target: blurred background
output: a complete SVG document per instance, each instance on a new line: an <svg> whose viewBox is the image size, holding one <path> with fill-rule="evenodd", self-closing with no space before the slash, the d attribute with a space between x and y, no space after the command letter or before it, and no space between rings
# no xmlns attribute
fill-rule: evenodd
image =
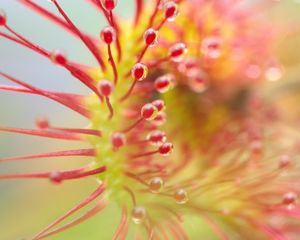
<svg viewBox="0 0 300 240"><path fill-rule="evenodd" d="M17 240L28 238L68 210L88 194L93 191L96 185L94 178L77 181L71 181L57 186L50 184L47 180L41 181L27 180L13 181L0 181L0 240ZM292 103L291 107L295 107L295 111L286 111L289 115L300 110L297 104L300 100L299 88L300 56L300 0L282 0L275 3L273 8L265 9L262 15L266 15L268 20L273 23L274 28L295 28L295 34L283 36L278 42L275 49L284 68L284 75L281 80L268 86L271 97L279 89L285 88L281 95L294 89L292 97L283 99ZM0 70L41 88L55 90L85 94L90 92L62 69L34 53L4 39L0 37ZM49 50L58 48L63 49L67 52L69 58L88 65L95 65L95 62L84 46L70 35L53 24L24 7L16 0L0 0L0 8L6 11L9 24L15 30ZM0 92L0 126L32 128L37 116L46 116L54 126L69 127L84 127L87 123L83 118L56 103L43 98L7 92ZM80 143L58 141L33 137L29 137L12 134L0 133L0 158L4 157L80 148L87 147ZM51 239L62 239L66 240L83 239L91 240L98 239L109 240L119 221L120 212L112 205L102 213L81 225L69 231ZM83 158L58 158L0 164L0 174L42 171L77 168L87 161ZM76 24L87 32L97 36L101 28L105 25L103 17L99 13L83 0L60 0L61 4ZM117 11L123 18L129 18L133 11L133 0L119 0ZM51 3L46 0L38 0L39 4L43 5L56 12ZM11 84L4 80L0 79L0 84ZM244 1L251 4L255 1ZM285 103L279 103L285 108Z"/></svg>

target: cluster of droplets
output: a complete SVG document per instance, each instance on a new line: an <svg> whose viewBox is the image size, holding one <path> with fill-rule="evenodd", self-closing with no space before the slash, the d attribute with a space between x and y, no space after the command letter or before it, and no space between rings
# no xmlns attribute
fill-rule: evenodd
<svg viewBox="0 0 300 240"><path fill-rule="evenodd" d="M143 39L144 47L138 55L135 63L126 77L131 76L132 82L128 90L119 100L123 102L129 98L132 94L134 89L138 83L147 79L150 70L169 60L178 64L182 62L187 52L187 46L183 43L177 43L171 46L168 51L168 55L164 58L148 64L144 63L143 59L149 48L153 48L157 46L159 42L159 31L167 20L169 22L176 20L175 19L178 14L178 5L172 1L167 1L162 7L164 13L164 17L161 23L156 27L149 25L143 34ZM126 146L128 142L128 133L137 127L142 121L149 122L155 126L160 126L164 124L166 120L166 115L164 111L166 107L163 100L155 100L149 103L145 103L140 109L140 116L132 125L121 131L113 132L110 137L110 141L112 146L115 151ZM107 45L109 61L114 73L114 81L103 79L99 81L98 86L99 93L105 100L110 111L109 119L113 117L113 107L110 103L109 99L112 95L115 88L118 83L118 67L112 53L111 49L112 45L118 41L118 31L115 24L111 21L109 26L102 29L100 33L100 37L103 43ZM149 153L143 153L135 154L133 158L138 158L158 153L161 156L165 157L170 155L173 150L173 144L167 141L166 133L160 130L151 130L146 137L146 141L158 149ZM154 88L159 93L165 93L172 89L176 83L173 74L165 74L158 77L154 82ZM137 224L143 223L147 216L147 211L145 207L137 205L132 208L132 221ZM154 177L147 183L150 193L157 194L163 191L164 180L160 177ZM183 189L179 189L174 192L173 198L177 204L185 204L188 200L187 192ZM110 1L104 1L103 5L107 11L112 12L116 5L116 2ZM56 62L60 63L59 56ZM112 19L112 13L110 18Z"/></svg>
<svg viewBox="0 0 300 240"><path fill-rule="evenodd" d="M117 1L113 0L101 0L99 6L98 1L91 1L103 10L107 18L109 25L100 31L100 38L107 48L108 62L113 72L113 80L107 78L100 79L95 87L93 83L93 79L78 66L74 65L68 58L66 53L62 50L58 49L49 52L28 40L12 30L7 26L6 15L2 10L0 13L0 26L4 26L14 37L4 35L4 37L24 46L46 57L54 63L68 70L74 76L91 89L97 96L101 103L105 102L109 111L108 121L112 120L114 116L114 107L110 100L114 97L114 92L117 87L119 78L118 73L118 67L121 57L121 49L119 35L119 27L115 18L113 12L117 5ZM136 84L147 79L150 69L158 66L170 60L175 63L180 63L187 52L187 46L183 43L177 43L171 46L168 51L167 56L154 62L147 63L143 60L145 55L149 48L153 48L157 46L159 42L159 32L165 23L174 21L178 13L178 4L172 1L166 1L154 11L153 19L158 10L163 10L163 19L155 28L151 19L149 25L142 35L144 47L137 57L136 63L132 67L126 77L131 77L132 83L127 92L119 100L121 103L130 97ZM166 123L165 104L163 100L153 100L152 102L146 103L140 107L140 113L137 121L130 126L123 130L111 132L109 140L113 150L117 151L121 148L126 146L128 142L128 133L135 128L142 122L150 122L155 128L148 133L145 140L151 145L157 148L155 151L136 154L131 157L138 158L155 154L165 157L169 156L173 150L173 144L167 141L166 133L156 128ZM37 129L32 131L7 129L5 130L34 135L43 135L53 137L59 137L69 134L71 139L80 139L81 135L89 135L100 137L102 133L98 130L76 129L65 129L53 127L46 118L38 118L36 122ZM58 184L66 180L79 178L103 173L107 170L106 166L102 166L97 169L90 170L89 167L67 171L53 171L41 174L21 175L12 175L8 178L17 178L21 177L35 178L41 176L47 178L54 184ZM79 30L72 22L56 0L51 0L66 22L67 29L79 38L86 46L95 57L99 64L99 66L105 73L106 69L106 63L99 54L94 44L90 38ZM158 77L154 82L154 88L159 93L164 93L172 89L174 85L174 76L170 74L165 74ZM72 100L71 95L57 95L30 87L34 93L38 92L40 94L56 100L79 111L82 111L81 107L71 103ZM155 176L147 183L148 189L152 194L157 194L163 191L164 180L159 176ZM142 223L147 217L146 209L141 206L134 206L132 212L132 218L135 223ZM69 155L88 156L96 157L96 151L92 149L85 150L56 153L57 156ZM174 192L173 197L178 204L182 204L188 201L186 190L180 189ZM24 2L39 12L41 9L36 4L29 1ZM52 13L45 11L41 12L47 16L54 19L59 22L58 18L53 17ZM116 46L116 50L117 54L113 54L112 47ZM47 229L36 237L37 239L47 231ZM83 113L90 118L90 113ZM104 190L99 187L99 194ZM21 83L9 77L7 77L16 82Z"/></svg>
<svg viewBox="0 0 300 240"><path fill-rule="evenodd" d="M178 42L168 46L166 56L159 59L146 59L145 55L147 51L160 45L160 31L166 22L174 21L179 11L178 4L172 1L165 1L154 11L162 10L163 20L155 27L152 19L140 38L144 47L136 56L135 62L129 67L127 75L123 79L132 81L128 89L120 99L115 99L114 95L119 83L119 66L122 55L120 43L119 27L113 13L118 1L112 0L101 0L100 9L104 9L109 25L100 31L100 38L107 48L108 64L113 72L113 79L103 77L98 81L96 87L89 83L95 81L90 76L73 66L63 51L55 50L49 54L24 39L19 40L23 45L43 54L56 64L69 70L73 76L77 77L95 92L101 103L105 102L109 112L108 121L114 120L114 104L121 104L131 96L135 94L136 87L141 85L147 81L153 68L160 67L169 61L175 66L177 71L185 76L186 83L195 93L201 93L206 90L209 85L208 73L201 69L198 59L191 57L186 59L187 49L186 43ZM108 138L114 153L122 148L133 145L130 137L140 130L148 134L139 142L146 143L155 148L152 152L128 153L129 164L133 164L141 158L156 155L167 157L173 152L173 144L169 142L166 133L157 128L165 123L167 119L165 102L160 99L145 102L137 107L138 113L132 117L136 120L133 124L121 130L110 132ZM188 191L180 185L172 186L165 187L169 180L163 176L165 169L156 172L154 177L142 179L130 172L124 172L125 175L146 185L147 191L156 196L162 196L171 197L174 202L180 205L186 204L189 200ZM26 177L46 177L54 184L58 184L66 180L101 174L107 170L106 166L102 166L96 169L83 168L67 172L61 171L55 171L42 174L36 174L26 175ZM36 125L39 131L32 131L31 135L47 134L60 137L64 134L69 134L68 137L77 139L79 134L86 134L101 137L101 131L82 129L62 129L54 128L46 119L38 119ZM214 60L222 58L224 41L217 34L203 38L198 50L205 60ZM165 93L172 89L177 83L174 75L166 72L152 80L155 93L152 92L152 97ZM131 213L131 217L134 223L139 224L145 223L151 210L144 206L142 201L138 203L139 198L135 199L135 192L129 192L133 195L134 203ZM70 29L78 35L98 60L100 68L106 71L106 62L102 62L98 55L97 50L101 51L104 49L94 49L91 41L74 26ZM275 64L269 67L265 73L267 80L276 81L282 76L282 69ZM291 191L283 195L282 204L291 209L297 205L298 197L295 192ZM253 139L249 147L253 155L260 156L263 148L261 139ZM256 65L251 65L245 70L250 78L258 78L261 73L260 67ZM69 96L60 96L47 92L48 96L63 101L73 107L68 100ZM291 164L289 156L283 156L280 162L280 169L285 168ZM80 151L79 156L86 156L99 157L94 149L86 151ZM6 26L9 31L13 33L6 24L6 14L0 11L0 26ZM66 15L60 8L56 0L52 0L62 15ZM150 130L142 128L149 123ZM26 133L25 130L14 130L12 131ZM145 168L149 162L141 162ZM33 93L42 93L32 88ZM116 52L112 51L112 47L116 47ZM241 183L237 177L236 184ZM66 22L70 21L65 16ZM98 188L101 194L102 188ZM93 1L96 5L98 0Z"/></svg>

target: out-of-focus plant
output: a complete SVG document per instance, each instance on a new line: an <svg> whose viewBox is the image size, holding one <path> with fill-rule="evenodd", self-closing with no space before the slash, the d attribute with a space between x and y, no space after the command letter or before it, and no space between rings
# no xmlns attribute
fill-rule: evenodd
<svg viewBox="0 0 300 240"><path fill-rule="evenodd" d="M246 6L235 0L213 1L196 0L168 1L150 1L146 4L141 0L136 0L135 16L130 20L123 19L113 14L118 2L114 0L88 0L105 17L109 25L101 30L99 36L90 36L75 25L57 0L51 0L59 15L54 14L31 0L20 0L20 3L53 22L80 40L97 61L98 67L82 65L71 59L61 50L48 51L12 28L4 11L0 13L1 37L31 50L64 69L92 91L90 96L44 90L33 86L6 73L0 72L0 76L18 86L0 85L1 90L42 96L57 102L88 119L90 123L86 128L62 128L55 126L45 118L37 118L36 129L1 127L0 131L74 141L84 141L90 144L90 149L79 149L0 159L1 163L53 157L82 156L91 158L91 163L78 169L3 175L0 179L49 179L52 184L93 176L98 182L98 188L83 200L36 235L32 239L43 239L66 230L97 214L112 202L118 204L123 214L112 239L197 239L190 235L188 226L182 226L185 220L192 216L200 217L205 224L199 224L199 237L208 226L215 233L211 238L228 239L297 239L300 223L294 220L300 217L300 208L297 201L299 192L297 157L299 153L298 136L286 122L284 117L262 93L266 81L276 81L280 79L284 70L273 52L273 46L277 37L271 26L259 14L264 5ZM73 214L95 201L99 201L81 216L72 219Z"/></svg>

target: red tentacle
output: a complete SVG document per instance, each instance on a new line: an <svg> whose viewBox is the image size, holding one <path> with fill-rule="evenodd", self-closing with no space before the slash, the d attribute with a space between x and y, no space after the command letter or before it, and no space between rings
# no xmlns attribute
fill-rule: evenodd
<svg viewBox="0 0 300 240"><path fill-rule="evenodd" d="M37 136L42 137L59 139L66 140L84 140L79 134L56 131L44 129L32 129L14 128L4 127L0 127L0 132L4 132L17 133L26 135Z"/></svg>
<svg viewBox="0 0 300 240"><path fill-rule="evenodd" d="M71 228L89 219L94 216L101 211L106 207L107 203L106 201L102 199L101 201L92 208L85 213L79 217L64 225L52 231L47 232L36 239L43 239L47 237L52 236Z"/></svg>
<svg viewBox="0 0 300 240"><path fill-rule="evenodd" d="M127 235L127 231L126 231L128 227L127 228L128 224L128 220L127 211L126 207L123 207L122 212L121 220L119 225L112 239L115 240L119 239L122 235L124 238L124 234L125 236Z"/></svg>
<svg viewBox="0 0 300 240"><path fill-rule="evenodd" d="M106 67L104 62L102 58L101 57L99 50L92 41L92 40L85 35L77 28L64 11L60 6L57 1L58 0L52 0L57 9L63 17L73 30L78 36L90 51L94 56L102 69L105 71Z"/></svg>
<svg viewBox="0 0 300 240"><path fill-rule="evenodd" d="M85 109L73 102L65 98L60 98L60 97L56 95L38 88L34 87L31 85L23 82L13 77L2 72L0 72L0 75L8 80L13 82L26 88L30 90L34 93L51 99L55 101L60 103L65 106L84 116L89 118L89 112Z"/></svg>
<svg viewBox="0 0 300 240"><path fill-rule="evenodd" d="M103 193L105 189L104 185L100 185L95 191L70 210L62 216L56 220L51 224L44 229L36 235L33 239L34 240L40 239L40 237L55 226L57 225L67 218L72 215L79 210L87 205Z"/></svg>
<svg viewBox="0 0 300 240"><path fill-rule="evenodd" d="M136 8L135 13L134 24L137 25L140 19L140 17L143 11L144 5L144 1L142 0L135 0L135 4Z"/></svg>
<svg viewBox="0 0 300 240"><path fill-rule="evenodd" d="M74 29L71 28L69 24L59 17L42 7L35 3L30 0L19 0L23 5L31 9L37 13L53 22L64 29L71 33L77 37L79 37L78 36L74 30ZM93 37L84 34L86 37L91 38Z"/></svg>
<svg viewBox="0 0 300 240"><path fill-rule="evenodd" d="M41 154L30 155L24 156L12 157L4 158L0 159L0 162L14 161L23 160L29 160L43 158L65 157L74 156L95 156L95 150L93 149L78 149L74 150L70 150L62 151L52 152Z"/></svg>
<svg viewBox="0 0 300 240"><path fill-rule="evenodd" d="M0 175L0 179L2 180L7 179L35 179L44 178L49 179L55 183L59 183L65 180L77 179L87 177L93 175L99 174L105 171L106 171L106 166L102 166L102 167L84 172L85 168L87 167L72 170L64 171L56 171L46 172L26 173L14 174L4 175Z"/></svg>

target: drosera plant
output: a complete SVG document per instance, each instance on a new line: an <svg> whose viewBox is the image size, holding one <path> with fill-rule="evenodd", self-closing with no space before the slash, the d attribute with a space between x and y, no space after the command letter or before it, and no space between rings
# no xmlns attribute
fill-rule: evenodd
<svg viewBox="0 0 300 240"><path fill-rule="evenodd" d="M54 184L61 184L66 181L94 176L98 183L97 189L62 216L36 234L32 239L45 239L77 225L100 212L111 202L117 203L123 213L112 239L126 239L130 228L135 224L134 239L195 239L189 232L183 221L193 215L200 217L213 232L212 238L225 239L266 239L282 240L299 233L299 224L289 220L300 216L298 201L299 187L293 184L297 177L297 155L299 151L296 137L286 140L282 134L287 134L273 108L252 90L264 80L256 71L270 70L268 63L273 56L269 56L267 44L270 39L264 39L266 57L261 62L253 58L260 49L253 48L252 42L256 41L263 31L249 19L250 14L234 0L226 1L234 10L225 6L223 2L194 0L178 1L150 1L147 6L142 0L135 0L136 11L132 20L125 20L115 15L114 11L118 4L116 0L87 0L105 17L108 26L100 30L96 37L88 35L74 24L58 0L50 0L58 14L53 13L31 0L20 0L19 2L64 29L82 42L97 62L97 67L80 65L67 57L62 50L48 51L12 28L4 11L0 12L0 36L38 54L67 71L92 91L89 96L70 93L49 91L35 87L4 72L0 72L1 77L18 86L0 85L1 90L42 96L57 102L88 119L90 125L86 128L61 128L54 126L45 118L36 119L36 129L1 127L0 131L74 141L83 141L90 144L90 149L80 149L5 158L0 159L0 163L55 157L78 156L91 157L91 164L72 170L1 175L0 179L45 179ZM97 203L80 216L71 218L75 214L95 201ZM280 144L275 144L271 141L277 138L280 131ZM194 8L203 13L201 20ZM257 30L250 33L248 27Z"/></svg>

